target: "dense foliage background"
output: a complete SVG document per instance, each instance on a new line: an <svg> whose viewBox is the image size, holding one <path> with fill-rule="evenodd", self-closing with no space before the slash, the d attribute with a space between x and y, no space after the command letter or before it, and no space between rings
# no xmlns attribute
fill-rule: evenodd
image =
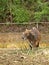
<svg viewBox="0 0 49 65"><path fill-rule="evenodd" d="M49 0L0 0L0 22L14 22L18 23L29 22L44 22L42 21L46 22L49 22Z"/></svg>

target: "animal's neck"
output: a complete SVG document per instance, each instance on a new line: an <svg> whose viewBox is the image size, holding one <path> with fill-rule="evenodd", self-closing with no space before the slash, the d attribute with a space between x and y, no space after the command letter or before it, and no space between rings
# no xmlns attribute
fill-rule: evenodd
<svg viewBox="0 0 49 65"><path fill-rule="evenodd" d="M34 38L34 37L30 32L29 35L28 34L27 39L33 40Z"/></svg>

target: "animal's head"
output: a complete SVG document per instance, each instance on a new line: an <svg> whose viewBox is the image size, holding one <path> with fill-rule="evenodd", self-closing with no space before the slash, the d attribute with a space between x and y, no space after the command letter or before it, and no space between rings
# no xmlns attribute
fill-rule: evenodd
<svg viewBox="0 0 49 65"><path fill-rule="evenodd" d="M30 34L31 30L26 29L23 33L22 35L22 39L26 39Z"/></svg>

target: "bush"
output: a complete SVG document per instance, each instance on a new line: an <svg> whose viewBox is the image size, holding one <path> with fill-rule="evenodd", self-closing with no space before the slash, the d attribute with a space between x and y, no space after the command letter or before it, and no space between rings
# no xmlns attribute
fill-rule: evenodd
<svg viewBox="0 0 49 65"><path fill-rule="evenodd" d="M47 21L45 22L49 21L49 12L48 14L49 10L49 3L48 2L42 3L43 2L38 2L37 6L38 5L40 5L35 7L38 7L34 9L36 10L34 16L34 20L38 22L43 21Z"/></svg>
<svg viewBox="0 0 49 65"><path fill-rule="evenodd" d="M13 22L20 23L32 21L38 22L45 21L49 21L49 1L45 0L0 0L0 5L1 3L0 8L0 21L5 22L11 22L12 21ZM12 20L9 21L9 17L11 17ZM10 13L10 14L9 15L9 13Z"/></svg>
<svg viewBox="0 0 49 65"><path fill-rule="evenodd" d="M13 18L13 22L19 23L28 22L29 20L30 15L29 14L28 10L25 9L21 7L18 7L14 6L12 10Z"/></svg>

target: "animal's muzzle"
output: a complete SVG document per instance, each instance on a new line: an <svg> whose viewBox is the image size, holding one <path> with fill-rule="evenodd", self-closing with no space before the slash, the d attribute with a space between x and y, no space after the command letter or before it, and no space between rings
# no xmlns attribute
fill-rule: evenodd
<svg viewBox="0 0 49 65"><path fill-rule="evenodd" d="M23 38L21 39L26 40L26 37L24 36L21 37Z"/></svg>

